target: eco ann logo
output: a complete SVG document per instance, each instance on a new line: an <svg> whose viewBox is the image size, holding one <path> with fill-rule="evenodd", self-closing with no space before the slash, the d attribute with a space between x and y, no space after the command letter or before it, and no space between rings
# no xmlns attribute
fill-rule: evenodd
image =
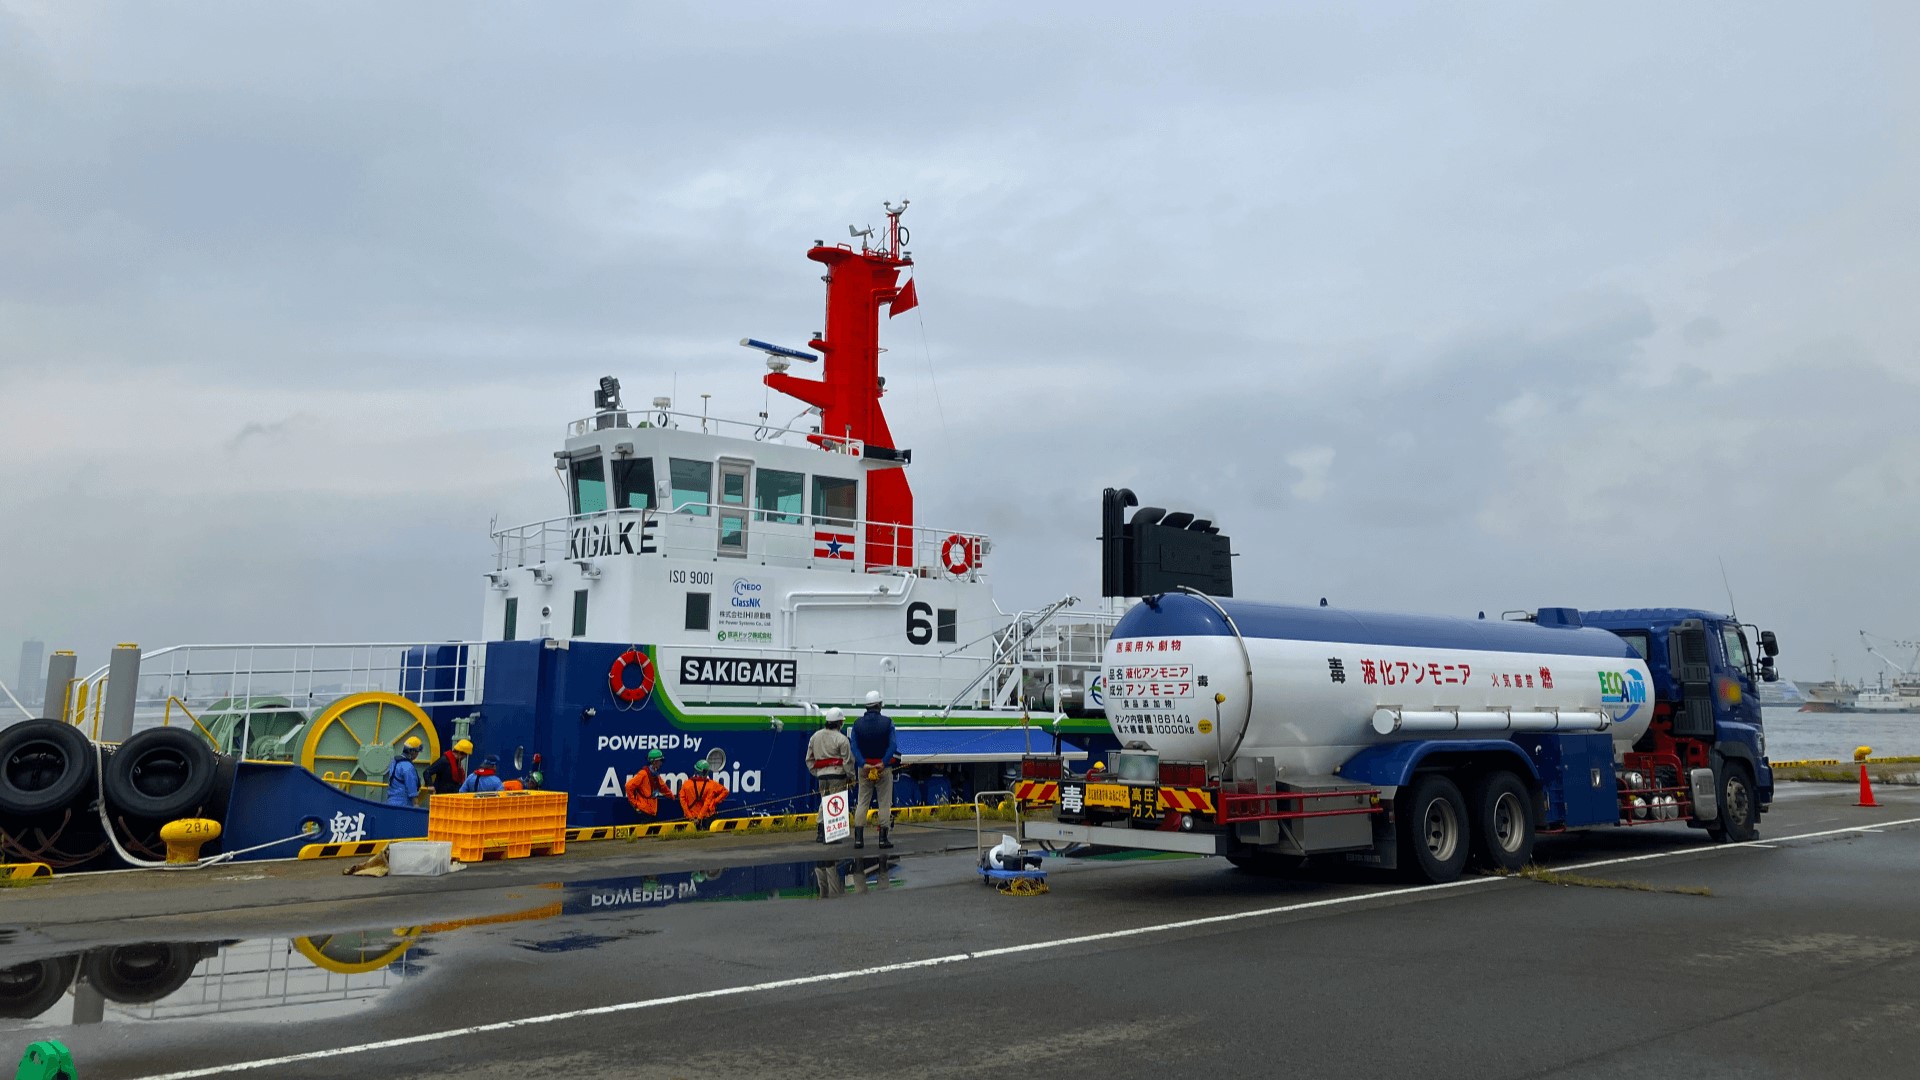
<svg viewBox="0 0 1920 1080"><path fill-rule="evenodd" d="M1094 677L1087 691L1087 703L1089 707L1104 710L1104 675Z"/></svg>
<svg viewBox="0 0 1920 1080"><path fill-rule="evenodd" d="M1601 688L1603 705L1626 706L1625 710L1616 714L1613 721L1623 723L1636 714L1638 709L1647 702L1647 689L1644 679L1637 670L1630 670L1624 673L1604 671L1598 672Z"/></svg>

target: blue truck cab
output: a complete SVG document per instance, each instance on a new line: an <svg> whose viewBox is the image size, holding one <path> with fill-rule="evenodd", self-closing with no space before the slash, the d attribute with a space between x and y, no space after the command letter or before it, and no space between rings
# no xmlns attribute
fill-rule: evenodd
<svg viewBox="0 0 1920 1080"><path fill-rule="evenodd" d="M1577 614L1582 625L1608 630L1625 640L1647 662L1653 682L1654 717L1635 751L1677 757L1685 768L1712 768L1723 803L1735 808L1731 818L1737 831L1741 798L1752 799L1755 820L1770 807L1775 788L1767 754L1758 683L1776 681L1777 640L1771 631L1758 631L1756 644L1734 617L1696 609L1643 608L1583 611ZM1728 830L1728 818L1709 823L1689 822L1718 834Z"/></svg>

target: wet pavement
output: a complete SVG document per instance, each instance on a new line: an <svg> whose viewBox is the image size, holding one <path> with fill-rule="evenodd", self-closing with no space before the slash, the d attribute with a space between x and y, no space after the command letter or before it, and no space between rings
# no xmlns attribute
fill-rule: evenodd
<svg viewBox="0 0 1920 1080"><path fill-rule="evenodd" d="M127 940L124 922L36 927L12 918L30 908L0 893L0 1052L49 1036L67 1043L88 1080L273 1063L241 1075L317 1077L360 1073L703 1077L805 1074L1164 1076L1170 1063L1224 1075L1591 1076L1914 1076L1920 1060L1920 823L1837 833L1866 823L1920 820L1920 790L1881 791L1882 810L1855 809L1850 791L1794 785L1765 823L1766 847L1718 848L1678 825L1619 830L1542 845L1541 861L1655 891L1475 878L1450 888L1410 889L1365 871L1326 867L1294 879L1240 874L1218 859L1049 859L1050 894L1015 898L981 886L969 850L947 851L954 835L915 836L897 858L726 861L722 849L678 851L675 869L582 876L531 882L481 866L459 890L384 897L377 926L355 902L330 919L309 899L290 903L278 917L309 919L298 933L229 932L261 923L209 911L179 924L193 931L162 941ZM728 848L764 859L767 846ZM1710 897L1659 890L1708 887Z"/></svg>

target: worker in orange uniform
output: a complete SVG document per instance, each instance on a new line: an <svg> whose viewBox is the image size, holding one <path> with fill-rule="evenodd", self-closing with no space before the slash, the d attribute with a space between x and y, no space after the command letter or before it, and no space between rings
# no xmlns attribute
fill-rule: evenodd
<svg viewBox="0 0 1920 1080"><path fill-rule="evenodd" d="M657 817L659 812L658 802L660 798L674 798L670 784L661 774L664 756L662 750L654 749L649 752L646 767L629 779L625 786L626 798L636 811L647 817Z"/></svg>
<svg viewBox="0 0 1920 1080"><path fill-rule="evenodd" d="M716 814L721 803L729 794L728 789L711 777L708 763L704 759L696 762L695 771L679 788L678 798L682 811L697 829L704 828L709 820Z"/></svg>

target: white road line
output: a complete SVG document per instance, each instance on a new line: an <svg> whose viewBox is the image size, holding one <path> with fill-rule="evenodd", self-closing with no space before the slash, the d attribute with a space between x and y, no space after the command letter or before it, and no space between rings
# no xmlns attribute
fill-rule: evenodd
<svg viewBox="0 0 1920 1080"><path fill-rule="evenodd" d="M1004 956L1135 937L1425 893L1521 881L1510 877L1467 877L1443 884L1412 886L1158 924L939 956L915 960L574 1010L322 1050L141 1077L136 1080L188 1080L454 1039L472 1035L741 995L824 984ZM1554 868L1561 870L1575 870L1685 855L1774 846L1782 843L1848 833L1872 832L1901 825L1920 824L1920 817L1776 838L1766 845L1757 842L1679 849Z"/></svg>

